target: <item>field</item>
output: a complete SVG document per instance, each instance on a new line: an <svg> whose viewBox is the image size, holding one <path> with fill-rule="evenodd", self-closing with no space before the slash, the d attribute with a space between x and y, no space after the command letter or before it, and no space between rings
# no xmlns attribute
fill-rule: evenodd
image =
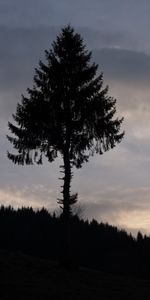
<svg viewBox="0 0 150 300"><path fill-rule="evenodd" d="M20 300L29 299L66 299L70 300L79 299L103 300L112 299L119 300L138 299L143 300L150 299L150 280L139 279L123 277L87 269L81 268L75 271L70 271L64 270L58 267L57 263L24 255L20 253L14 253L0 252L0 299L22 299Z"/></svg>

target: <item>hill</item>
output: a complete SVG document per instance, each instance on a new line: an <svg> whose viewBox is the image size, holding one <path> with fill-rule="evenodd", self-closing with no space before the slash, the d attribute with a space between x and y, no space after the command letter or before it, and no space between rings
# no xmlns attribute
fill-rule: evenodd
<svg viewBox="0 0 150 300"><path fill-rule="evenodd" d="M75 267L85 267L109 273L134 277L146 278L150 278L150 259L149 255L150 251L150 238L146 236L143 237L141 233L135 238L125 232L107 224L99 223L95 220L89 221L81 220L75 215L70 221L70 238L69 259ZM63 231L64 231L62 218L51 215L44 209L35 212L32 208L24 208L16 210L10 207L0 207L0 250L4 250L10 252L20 252L34 257L46 259L54 261L61 261L64 247Z"/></svg>
<svg viewBox="0 0 150 300"><path fill-rule="evenodd" d="M57 263L48 260L36 258L19 253L5 252L0 251L0 274L1 278L0 283L0 300L13 299L37 299L35 300L42 299L72 299L70 300L78 299L95 300L99 299L104 300L120 300L139 299L150 300L150 280L135 279L135 278L123 276L117 276L107 273L98 271L88 270L83 268L76 271L70 271L64 270L58 267Z"/></svg>

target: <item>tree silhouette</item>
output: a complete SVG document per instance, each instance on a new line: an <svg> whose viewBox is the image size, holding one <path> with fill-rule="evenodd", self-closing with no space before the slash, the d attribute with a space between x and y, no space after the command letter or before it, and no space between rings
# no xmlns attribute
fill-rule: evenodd
<svg viewBox="0 0 150 300"><path fill-rule="evenodd" d="M42 164L43 155L51 162L55 160L59 153L62 158L64 164L60 166L63 176L62 199L57 200L63 210L63 216L67 220L71 214L71 207L77 200L77 194L72 195L70 191L73 167L80 168L84 162L88 161L89 157L95 153L101 154L106 151L112 148L122 140L124 133L119 131L123 119L114 118L116 111L116 100L108 95L108 87L103 88L103 74L96 75L98 65L90 61L92 54L87 49L80 35L69 25L63 28L60 34L52 44L52 48L49 51L45 50L46 62L39 61L39 68L35 69L33 89L27 88L28 97L22 96L22 103L17 105L16 113L13 117L15 124L9 122L8 126L10 130L15 136L8 136L8 140L12 143L14 148L17 149L17 154L8 153L8 157L16 164L20 165L37 163Z"/></svg>

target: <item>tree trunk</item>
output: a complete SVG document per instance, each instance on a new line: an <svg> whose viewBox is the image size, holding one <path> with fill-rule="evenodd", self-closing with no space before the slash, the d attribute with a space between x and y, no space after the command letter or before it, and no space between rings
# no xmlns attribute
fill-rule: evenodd
<svg viewBox="0 0 150 300"><path fill-rule="evenodd" d="M63 216L62 214L63 219L63 223L64 239L64 245L63 262L65 267L67 267L69 266L70 256L71 256L70 249L70 226L70 217L71 213L70 200L70 191L71 175L71 171L70 160L69 151L65 151L64 156L64 179L63 192L62 190L63 196Z"/></svg>
<svg viewBox="0 0 150 300"><path fill-rule="evenodd" d="M64 178L63 195L63 214L65 219L69 219L71 213L70 200L70 192L71 176L71 169L70 162L69 151L67 151L64 155Z"/></svg>

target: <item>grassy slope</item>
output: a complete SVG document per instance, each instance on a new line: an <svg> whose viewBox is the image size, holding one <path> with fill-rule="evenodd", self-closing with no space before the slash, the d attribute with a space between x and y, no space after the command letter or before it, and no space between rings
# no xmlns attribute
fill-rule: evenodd
<svg viewBox="0 0 150 300"><path fill-rule="evenodd" d="M43 300L46 299L61 299L70 300L79 299L104 300L111 299L120 300L137 299L143 300L150 299L150 281L148 280L135 279L112 275L101 272L92 271L83 269L76 271L65 271L59 268L56 264L49 261L31 257L20 254L16 254L0 252L0 300L7 299L22 299L20 300L39 299Z"/></svg>

